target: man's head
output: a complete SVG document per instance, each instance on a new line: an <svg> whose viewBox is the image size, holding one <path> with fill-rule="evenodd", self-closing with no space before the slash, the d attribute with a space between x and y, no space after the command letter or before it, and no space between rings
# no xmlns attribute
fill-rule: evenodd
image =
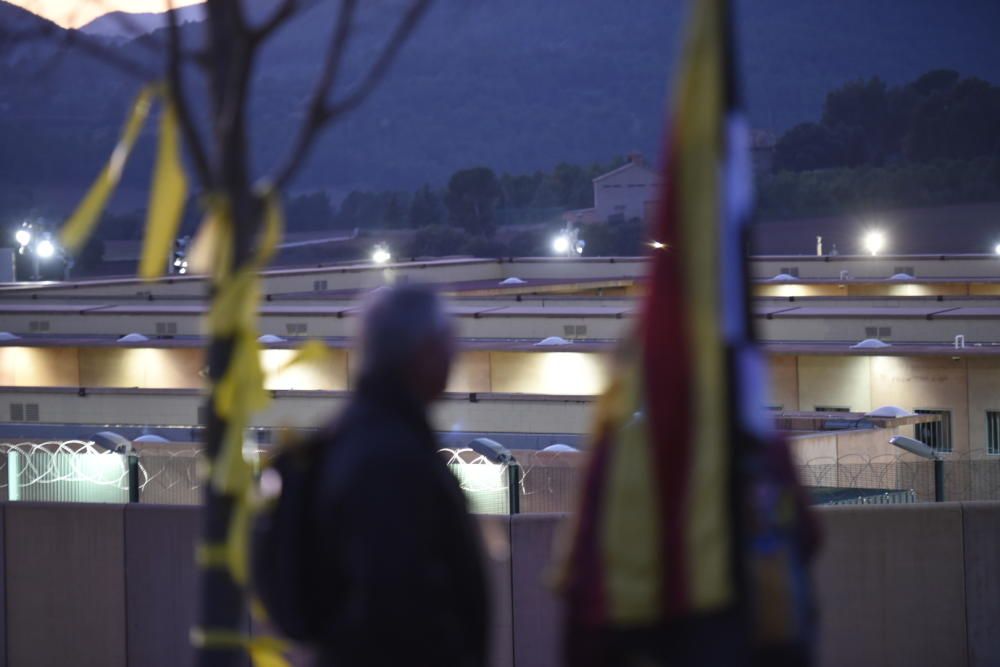
<svg viewBox="0 0 1000 667"><path fill-rule="evenodd" d="M398 383L404 386L421 402L430 402L444 390L454 353L454 332L450 317L446 314L440 297L431 288L415 285L378 289L370 298L366 306L360 332L361 366L361 378Z"/></svg>

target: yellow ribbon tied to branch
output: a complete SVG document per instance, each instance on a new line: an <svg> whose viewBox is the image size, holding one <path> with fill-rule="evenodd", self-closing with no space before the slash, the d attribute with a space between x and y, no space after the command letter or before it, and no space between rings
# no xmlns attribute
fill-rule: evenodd
<svg viewBox="0 0 1000 667"><path fill-rule="evenodd" d="M161 99L163 107L160 119L159 142L149 201L143 249L138 275L149 280L162 275L168 260L171 246L179 227L188 190L188 185L182 162L177 111L168 87L160 82L144 87L137 96L128 114L123 131L108 161L77 208L61 229L60 242L72 253L78 252L91 236L110 199L120 182L124 168L156 100Z"/></svg>

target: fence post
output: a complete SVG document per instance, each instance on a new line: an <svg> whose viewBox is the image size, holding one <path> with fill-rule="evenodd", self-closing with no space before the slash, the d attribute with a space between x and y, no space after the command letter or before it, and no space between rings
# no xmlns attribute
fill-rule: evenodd
<svg viewBox="0 0 1000 667"><path fill-rule="evenodd" d="M520 514L519 502L520 496L520 468L518 463L513 459L507 464L508 480L509 514Z"/></svg>
<svg viewBox="0 0 1000 667"><path fill-rule="evenodd" d="M935 498L935 502L941 502L945 501L943 460L937 457L933 462Z"/></svg>
<svg viewBox="0 0 1000 667"><path fill-rule="evenodd" d="M138 456L133 449L126 454L126 459L128 471L128 485L129 503L139 503L140 492L139 475L139 461Z"/></svg>

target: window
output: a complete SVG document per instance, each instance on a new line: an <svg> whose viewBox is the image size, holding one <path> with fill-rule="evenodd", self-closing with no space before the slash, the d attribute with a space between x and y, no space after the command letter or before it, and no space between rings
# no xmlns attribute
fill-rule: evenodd
<svg viewBox="0 0 1000 667"><path fill-rule="evenodd" d="M986 411L987 423L987 454L1000 455L1000 411Z"/></svg>
<svg viewBox="0 0 1000 667"><path fill-rule="evenodd" d="M924 443L936 451L943 452L952 452L951 410L927 409L914 409L915 413L919 414L940 415L940 421L920 424L915 424L915 438Z"/></svg>
<svg viewBox="0 0 1000 667"><path fill-rule="evenodd" d="M569 338L577 338L586 337L587 329L586 325L564 325L564 337Z"/></svg>
<svg viewBox="0 0 1000 667"><path fill-rule="evenodd" d="M177 334L177 322L156 322L156 334L162 336L172 336Z"/></svg>
<svg viewBox="0 0 1000 667"><path fill-rule="evenodd" d="M895 266L893 273L896 274L906 274L911 276L915 276L914 266Z"/></svg>
<svg viewBox="0 0 1000 667"><path fill-rule="evenodd" d="M30 332L46 332L50 330L50 321L29 321L29 328Z"/></svg>
<svg viewBox="0 0 1000 667"><path fill-rule="evenodd" d="M884 340L891 337L892 333L891 327L865 327L865 338Z"/></svg>
<svg viewBox="0 0 1000 667"><path fill-rule="evenodd" d="M307 323L286 323L286 332L290 335L305 335L308 331L308 327Z"/></svg>
<svg viewBox="0 0 1000 667"><path fill-rule="evenodd" d="M313 284L314 291L326 291L328 288L328 280L316 280Z"/></svg>
<svg viewBox="0 0 1000 667"><path fill-rule="evenodd" d="M11 403L10 406L10 421L15 422L20 422L24 421L24 404Z"/></svg>
<svg viewBox="0 0 1000 667"><path fill-rule="evenodd" d="M40 420L40 416L39 405L34 403L25 404L25 421L32 422L37 422Z"/></svg>
<svg viewBox="0 0 1000 667"><path fill-rule="evenodd" d="M841 406L822 406L818 405L813 409L817 412L850 412L850 408Z"/></svg>
<svg viewBox="0 0 1000 667"><path fill-rule="evenodd" d="M781 267L780 274L784 274L789 275L795 277L799 277L799 267L795 266L791 267Z"/></svg>

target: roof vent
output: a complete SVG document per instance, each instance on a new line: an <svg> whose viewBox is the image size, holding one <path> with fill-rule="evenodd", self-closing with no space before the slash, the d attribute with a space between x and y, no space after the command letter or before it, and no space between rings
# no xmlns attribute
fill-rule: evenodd
<svg viewBox="0 0 1000 667"><path fill-rule="evenodd" d="M0 341L7 341L16 340L20 338L20 337L10 332L4 331L0 331Z"/></svg>
<svg viewBox="0 0 1000 667"><path fill-rule="evenodd" d="M873 349L890 347L892 344L873 338L869 338L864 340L863 340L856 344L851 346L851 349Z"/></svg>
<svg viewBox="0 0 1000 667"><path fill-rule="evenodd" d="M560 443L556 443L545 447L540 451L547 452L560 453L579 452L579 449L566 444Z"/></svg>
<svg viewBox="0 0 1000 667"><path fill-rule="evenodd" d="M868 417L889 418L898 418L915 416L916 414L900 407L891 405L889 406L883 406L869 412L864 416Z"/></svg>
<svg viewBox="0 0 1000 667"><path fill-rule="evenodd" d="M501 444L489 438L481 437L470 441L467 445L468 448L483 456L489 461L493 463L506 464L514 461L512 452Z"/></svg>
<svg viewBox="0 0 1000 667"><path fill-rule="evenodd" d="M145 434L139 436L133 440L133 443L143 443L166 444L170 442L170 441L160 435L152 434Z"/></svg>
<svg viewBox="0 0 1000 667"><path fill-rule="evenodd" d="M787 273L779 273L769 280L774 282L791 281L797 281L798 279L797 277Z"/></svg>
<svg viewBox="0 0 1000 667"><path fill-rule="evenodd" d="M118 342L128 343L139 342L144 342L149 340L149 338L142 334L133 332L123 336L118 339Z"/></svg>
<svg viewBox="0 0 1000 667"><path fill-rule="evenodd" d="M500 285L519 285L524 284L528 282L517 277L509 277L499 282Z"/></svg>
<svg viewBox="0 0 1000 667"><path fill-rule="evenodd" d="M893 280L913 280L914 276L910 274L903 272L895 273L888 279Z"/></svg>
<svg viewBox="0 0 1000 667"><path fill-rule="evenodd" d="M286 339L276 335L270 334L265 334L258 337L257 342L265 344L272 344L277 343L286 342Z"/></svg>
<svg viewBox="0 0 1000 667"><path fill-rule="evenodd" d="M567 345L571 342L562 337L556 336L550 336L534 344L537 346L552 346Z"/></svg>

